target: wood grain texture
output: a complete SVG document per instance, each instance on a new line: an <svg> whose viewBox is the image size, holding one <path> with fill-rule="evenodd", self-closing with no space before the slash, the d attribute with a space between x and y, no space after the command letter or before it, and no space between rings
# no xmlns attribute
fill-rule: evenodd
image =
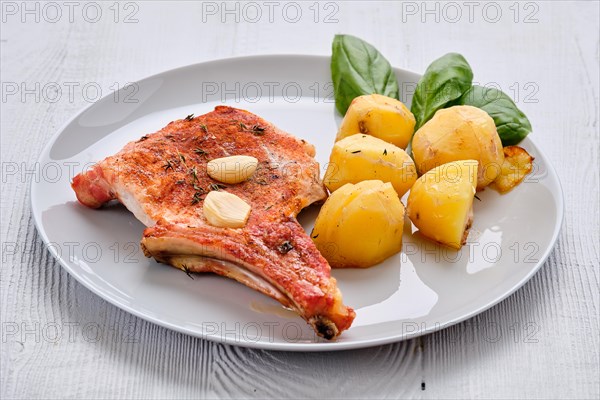
<svg viewBox="0 0 600 400"><path fill-rule="evenodd" d="M71 99L64 92L57 101L47 101L49 96L7 96L1 103L2 186L1 209L2 268L0 272L2 338L0 398L284 398L596 398L600 397L599 206L599 11L598 2L542 2L517 3L520 11L517 23L510 2L499 3L504 16L494 24L482 16L483 2L468 21L468 9L462 6L462 19L453 23L455 14L443 14L443 4L432 2L429 9L439 8L439 20L423 11L421 2L334 2L337 22L325 23L323 2L318 24L305 3L301 3L305 14L296 24L275 15L274 21L235 23L230 15L224 23L219 15L204 20L201 3L135 2L137 23L121 23L127 10L121 5L118 24L105 2L103 18L92 24L76 13L72 24L64 16L57 24L7 15L1 26L1 71L4 97L7 82L31 88L55 82L65 90L68 83L97 83L106 94L115 83L121 85L160 71L196 62L237 55L291 53L328 54L334 33L353 33L375 44L395 66L422 72L430 61L451 50L463 53L473 66L477 82L496 82L513 97L518 87L519 105L531 119L535 131L531 136L549 157L562 182L567 211L559 242L540 272L517 293L473 319L428 336L391 345L346 352L305 354L261 351L216 344L170 331L139 319L103 301L68 276L47 251L34 228L29 207L29 182L38 175L20 173L33 168L39 152L59 127L88 103L80 88ZM525 17L534 11L536 22L524 23ZM19 174L7 173L16 165Z"/></svg>

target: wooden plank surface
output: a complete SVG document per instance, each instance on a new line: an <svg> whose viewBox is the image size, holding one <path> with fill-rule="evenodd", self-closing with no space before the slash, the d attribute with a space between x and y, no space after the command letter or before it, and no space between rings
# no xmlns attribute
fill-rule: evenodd
<svg viewBox="0 0 600 400"><path fill-rule="evenodd" d="M2 266L0 273L2 337L1 346L1 398L186 398L190 397L409 398L594 398L600 397L599 340L599 76L599 2L588 2L455 2L453 7L441 2L297 2L303 13L298 22L288 3L255 3L262 14L260 21L247 3L139 1L101 4L102 16L95 22L95 5L56 3L62 17L44 3L2 2L1 42ZM429 62L448 51L463 52L475 70L477 82L496 82L517 100L536 128L531 137L545 151L560 176L565 196L566 216L558 244L539 273L516 294L473 319L428 336L390 345L354 351L307 354L253 350L208 342L160 328L135 317L103 301L69 277L45 249L35 229L29 207L29 183L40 176L30 172L43 146L64 122L94 99L93 87L100 87L105 95L118 86L170 68L223 57L254 54L329 54L332 36L340 32L355 34L375 44L395 66L422 72ZM271 20L267 7L275 7Z"/></svg>

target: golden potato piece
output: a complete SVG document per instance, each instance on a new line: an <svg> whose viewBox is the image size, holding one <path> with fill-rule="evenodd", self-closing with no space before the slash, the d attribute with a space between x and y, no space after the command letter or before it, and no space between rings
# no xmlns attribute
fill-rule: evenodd
<svg viewBox="0 0 600 400"><path fill-rule="evenodd" d="M484 111L478 108L470 106L456 106L437 111L433 118L426 123L415 133L412 143L412 150L415 163L420 174L423 174L436 167L452 161L472 159L477 160L479 164L478 172L477 189L481 189L488 185L499 175L504 159L501 141L492 118Z"/></svg>
<svg viewBox="0 0 600 400"><path fill-rule="evenodd" d="M357 134L345 138L335 143L331 153L330 160L325 173L324 182L328 189L333 192L348 183L356 183L366 180L380 180L384 182L390 182L400 197L406 193L417 179L417 173L415 165L411 158L405 151L394 145L372 136L361 134Z"/></svg>
<svg viewBox="0 0 600 400"><path fill-rule="evenodd" d="M493 181L493 186L501 193L505 193L511 190L522 182L526 175L532 171L534 158L528 154L526 150L518 146L508 146L503 149L504 155L504 162L503 162L500 175Z"/></svg>
<svg viewBox="0 0 600 400"><path fill-rule="evenodd" d="M358 133L368 134L393 144L402 149L406 148L414 132L414 128L416 123L414 116L406 106L399 100L378 94L358 96L351 103L345 115L337 134L336 141Z"/></svg>
<svg viewBox="0 0 600 400"><path fill-rule="evenodd" d="M464 244L472 221L472 206L476 188L478 165L477 160L462 160L444 164L429 171L420 177L411 189L407 203L407 216L423 235L438 242L458 250Z"/></svg>
<svg viewBox="0 0 600 400"><path fill-rule="evenodd" d="M346 184L332 194L322 207L318 216L311 236L318 249L334 268L359 267L363 268L375 265L401 250L404 218L404 207L391 184L376 180L369 180L354 184Z"/></svg>

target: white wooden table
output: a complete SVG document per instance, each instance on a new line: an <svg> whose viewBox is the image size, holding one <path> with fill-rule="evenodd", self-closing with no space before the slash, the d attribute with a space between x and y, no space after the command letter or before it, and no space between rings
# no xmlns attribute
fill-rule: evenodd
<svg viewBox="0 0 600 400"><path fill-rule="evenodd" d="M1 398L185 398L189 397L442 398L596 398L600 397L599 342L599 2L454 2L409 2L247 3L139 1L123 3L2 2L1 59L2 221L1 318ZM451 50L464 54L475 70L478 83L497 82L529 116L534 127L533 140L546 152L561 178L566 202L566 218L557 246L538 274L514 295L481 315L451 328L413 340L356 351L309 354L261 351L217 344L169 331L137 318L105 302L72 279L44 248L32 221L29 205L29 183L39 175L30 172L44 144L68 118L96 99L98 88L104 95L125 84L171 68L229 56L284 53L329 54L334 33L352 33L376 45L395 66L422 72L432 60ZM98 340L81 330L88 323L103 333Z"/></svg>

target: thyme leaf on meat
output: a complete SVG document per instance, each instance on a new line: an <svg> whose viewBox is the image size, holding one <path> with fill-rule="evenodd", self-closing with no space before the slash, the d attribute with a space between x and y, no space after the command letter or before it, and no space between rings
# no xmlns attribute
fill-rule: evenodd
<svg viewBox="0 0 600 400"><path fill-rule="evenodd" d="M255 182L260 185L266 185L269 183L264 179L256 179Z"/></svg>
<svg viewBox="0 0 600 400"><path fill-rule="evenodd" d="M202 200L202 197L204 194L203 188L202 191L196 191L193 196L192 198L191 205L194 205L198 203Z"/></svg>
<svg viewBox="0 0 600 400"><path fill-rule="evenodd" d="M190 170L190 175L191 173L192 177L194 183L198 181L197 172L196 167L192 167ZM194 185L195 187L195 184Z"/></svg>
<svg viewBox="0 0 600 400"><path fill-rule="evenodd" d="M257 125L253 125L251 129L252 133L253 133L258 136L261 135L263 135L265 131L265 128L261 126Z"/></svg>
<svg viewBox="0 0 600 400"><path fill-rule="evenodd" d="M166 171L170 170L168 169L174 170L173 166L170 160L166 160L168 161L163 165L164 170Z"/></svg>
<svg viewBox="0 0 600 400"><path fill-rule="evenodd" d="M149 137L148 135L145 135L141 137L138 141L139 142L147 140Z"/></svg>
<svg viewBox="0 0 600 400"><path fill-rule="evenodd" d="M186 160L184 155L180 153L178 153L179 158L182 162L184 165L186 162Z"/></svg>
<svg viewBox="0 0 600 400"><path fill-rule="evenodd" d="M250 132L257 136L264 135L265 131L266 128L257 124L256 124L249 128L248 127L247 125L241 122L238 122L239 126L241 130Z"/></svg>
<svg viewBox="0 0 600 400"><path fill-rule="evenodd" d="M208 129L206 125L205 124L201 124L200 127L205 133L208 133Z"/></svg>
<svg viewBox="0 0 600 400"><path fill-rule="evenodd" d="M201 156L207 157L208 153L202 149L200 148L196 148L195 150L194 148L194 153L195 153Z"/></svg>
<svg viewBox="0 0 600 400"><path fill-rule="evenodd" d="M193 113L188 115L185 118L186 121L190 121L194 118L194 114Z"/></svg>
<svg viewBox="0 0 600 400"><path fill-rule="evenodd" d="M194 279L192 275L191 276L191 272L187 266L188 265L182 264L181 269L185 272L187 276L193 280Z"/></svg>
<svg viewBox="0 0 600 400"><path fill-rule="evenodd" d="M284 241L281 245L278 246L277 250L282 254L286 254L293 249L293 245L288 241Z"/></svg>
<svg viewBox="0 0 600 400"><path fill-rule="evenodd" d="M192 198L191 204L194 205L200 202L207 191L201 187L196 184L197 180L196 171L195 167L190 170L192 174L194 182L193 183L193 188L195 191Z"/></svg>
<svg viewBox="0 0 600 400"><path fill-rule="evenodd" d="M219 191L219 190L227 187L227 186L217 183L211 183L209 186L209 190L212 191Z"/></svg>

